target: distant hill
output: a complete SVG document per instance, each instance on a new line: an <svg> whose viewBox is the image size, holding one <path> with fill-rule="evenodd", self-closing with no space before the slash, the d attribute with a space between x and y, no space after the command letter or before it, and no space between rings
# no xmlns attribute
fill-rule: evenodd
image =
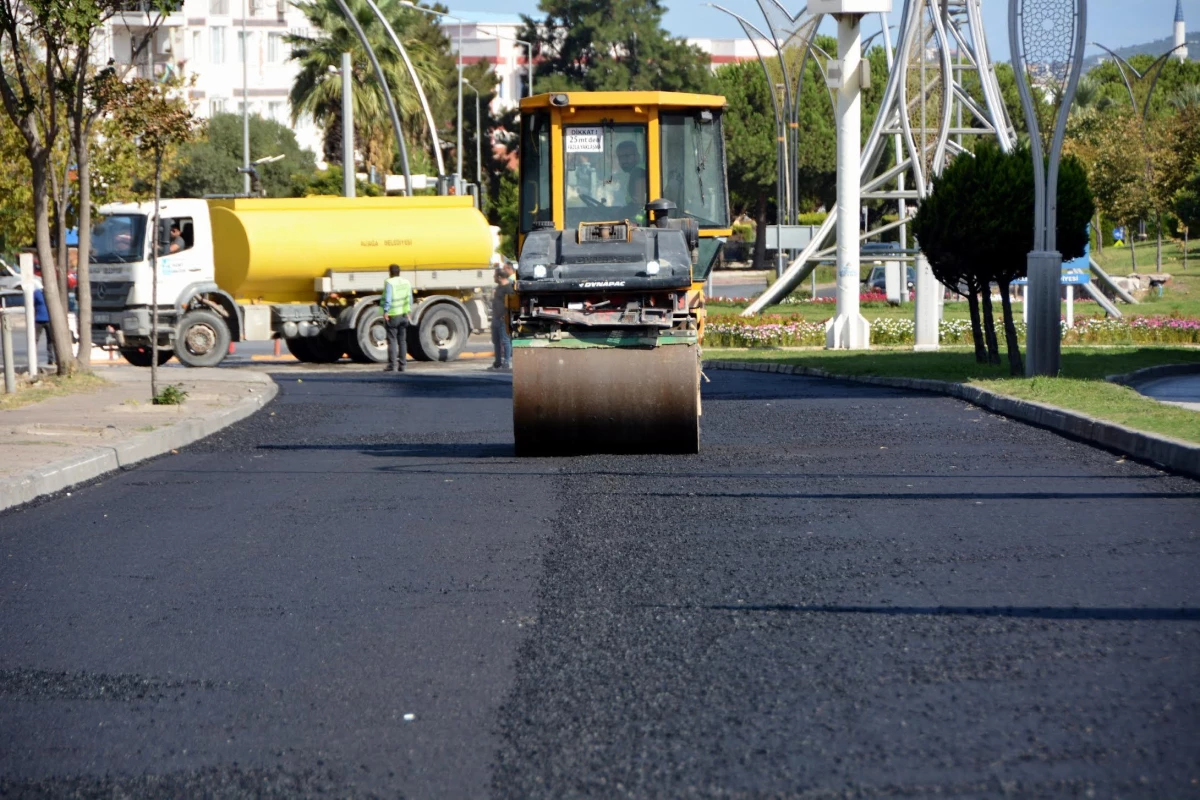
<svg viewBox="0 0 1200 800"><path fill-rule="evenodd" d="M1116 53L1123 58L1127 59L1135 55L1149 54L1157 57L1167 51L1173 44L1173 36L1167 36L1160 39L1146 43L1119 48L1113 48ZM1083 68L1085 72L1109 57L1106 53L1098 48L1088 47L1094 53L1084 59ZM1188 32L1185 40L1188 46L1189 58L1200 54L1200 32ZM1103 41L1099 44L1108 44Z"/></svg>

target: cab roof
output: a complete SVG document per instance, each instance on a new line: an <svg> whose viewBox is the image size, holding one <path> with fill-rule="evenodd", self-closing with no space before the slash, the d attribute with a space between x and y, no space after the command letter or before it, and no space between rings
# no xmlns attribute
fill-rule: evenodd
<svg viewBox="0 0 1200 800"><path fill-rule="evenodd" d="M573 91L540 94L521 99L520 106L522 111L556 107L595 108L628 108L634 106L707 109L722 108L726 105L726 99L719 95L656 91L577 92ZM551 98L567 98L556 102Z"/></svg>

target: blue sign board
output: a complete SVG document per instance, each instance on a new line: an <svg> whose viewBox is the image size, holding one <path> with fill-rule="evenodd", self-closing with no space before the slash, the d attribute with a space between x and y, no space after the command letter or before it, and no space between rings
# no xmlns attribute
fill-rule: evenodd
<svg viewBox="0 0 1200 800"><path fill-rule="evenodd" d="M1077 258L1062 263L1063 271L1061 285L1081 285L1090 283L1090 239L1085 245L1084 254ZM1016 285L1027 285L1027 278L1021 278L1010 282Z"/></svg>

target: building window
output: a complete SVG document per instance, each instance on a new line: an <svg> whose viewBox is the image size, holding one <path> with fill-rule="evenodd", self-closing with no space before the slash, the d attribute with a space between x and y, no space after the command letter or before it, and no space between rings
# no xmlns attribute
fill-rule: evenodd
<svg viewBox="0 0 1200 800"><path fill-rule="evenodd" d="M225 112L225 100L222 98L214 98L210 100L210 116L214 116Z"/></svg>
<svg viewBox="0 0 1200 800"><path fill-rule="evenodd" d="M228 0L209 0L210 15L228 15Z"/></svg>
<svg viewBox="0 0 1200 800"><path fill-rule="evenodd" d="M221 27L210 27L210 42L211 46L210 55L210 60L212 64L223 64L225 60L225 28Z"/></svg>
<svg viewBox="0 0 1200 800"><path fill-rule="evenodd" d="M278 63L282 60L283 38L281 34L271 32L268 36L268 61L271 63Z"/></svg>
<svg viewBox="0 0 1200 800"><path fill-rule="evenodd" d="M202 32L197 30L198 31L192 31L192 58L198 65L201 61L203 56L202 45Z"/></svg>
<svg viewBox="0 0 1200 800"><path fill-rule="evenodd" d="M238 31L238 53L237 62L240 63L248 59L247 52L253 48L253 33L249 32L243 33Z"/></svg>
<svg viewBox="0 0 1200 800"><path fill-rule="evenodd" d="M281 122L283 121L284 113L284 102L273 101L268 103L268 115L270 119Z"/></svg>

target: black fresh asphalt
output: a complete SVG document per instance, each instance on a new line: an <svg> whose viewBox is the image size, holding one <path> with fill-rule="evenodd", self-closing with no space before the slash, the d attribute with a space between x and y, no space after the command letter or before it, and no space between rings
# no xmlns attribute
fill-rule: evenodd
<svg viewBox="0 0 1200 800"><path fill-rule="evenodd" d="M703 453L694 457L637 456L518 460L511 455L509 383L500 375L448 373L402 376L281 373L281 397L260 414L194 446L73 492L0 516L0 797L485 797L1200 796L1200 485L945 398L764 373L715 372L704 394Z"/></svg>

